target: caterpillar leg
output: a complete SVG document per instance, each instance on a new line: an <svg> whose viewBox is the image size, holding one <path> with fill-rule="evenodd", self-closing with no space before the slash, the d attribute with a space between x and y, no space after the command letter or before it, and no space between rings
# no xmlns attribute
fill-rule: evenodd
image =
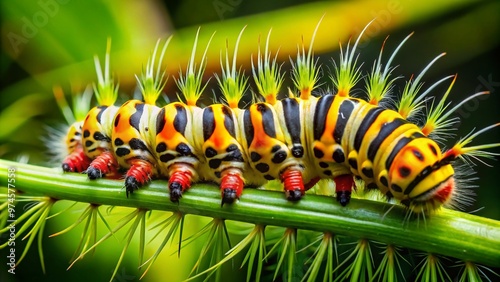
<svg viewBox="0 0 500 282"><path fill-rule="evenodd" d="M292 167L286 169L280 176L284 186L285 194L287 199L291 201L296 201L300 200L305 193L305 189L304 185L301 171Z"/></svg>
<svg viewBox="0 0 500 282"><path fill-rule="evenodd" d="M150 181L153 173L153 166L150 162L140 159L134 159L131 163L131 168L127 171L125 181L126 195L132 194L136 190L143 186Z"/></svg>
<svg viewBox="0 0 500 282"><path fill-rule="evenodd" d="M64 172L81 172L85 171L90 164L90 160L85 154L82 148L77 148L69 155L65 158L62 164L62 168Z"/></svg>
<svg viewBox="0 0 500 282"><path fill-rule="evenodd" d="M170 192L170 200L173 202L178 202L181 197L183 192L188 189L191 185L193 173L189 164L182 163L172 165L170 174L168 187Z"/></svg>
<svg viewBox="0 0 500 282"><path fill-rule="evenodd" d="M355 187L353 175L346 175L341 175L334 178L334 180L336 188L336 198L339 203L343 206L346 206L349 202L350 201L352 188Z"/></svg>
<svg viewBox="0 0 500 282"><path fill-rule="evenodd" d="M118 169L119 167L116 159L113 154L109 151L105 151L92 161L86 171L89 179L96 179L105 176L112 178L116 178L118 175Z"/></svg>
<svg viewBox="0 0 500 282"><path fill-rule="evenodd" d="M221 192L221 205L222 207L225 203L229 204L233 203L237 199L239 199L242 193L244 184L241 170L237 168L229 168L222 171L221 176L222 174L220 186Z"/></svg>

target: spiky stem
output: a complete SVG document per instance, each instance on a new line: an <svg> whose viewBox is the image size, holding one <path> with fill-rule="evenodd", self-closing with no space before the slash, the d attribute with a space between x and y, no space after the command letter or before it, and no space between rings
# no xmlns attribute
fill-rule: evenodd
<svg viewBox="0 0 500 282"><path fill-rule="evenodd" d="M220 206L220 193L215 186L200 184L194 186L183 197L179 204L169 202L166 181L155 181L147 187L138 191L127 199L121 183L113 180L101 180L90 182L83 175L62 173L52 169L2 160L0 164L0 182L7 183L8 167L16 167L17 174L16 189L31 194L41 194L54 199L61 199L107 205L132 207L155 210L178 211L184 214L191 214L238 221L319 231L362 238L447 256L497 267L500 260L500 249L491 246L500 246L500 221L484 218L469 214L445 209L434 215L426 223L416 221L404 222L404 209L398 206L387 212L392 205L373 201L353 199L348 208L342 207L331 198L323 196L309 195L298 203L291 203L286 200L282 193L252 189L245 190L242 199L234 205Z"/></svg>

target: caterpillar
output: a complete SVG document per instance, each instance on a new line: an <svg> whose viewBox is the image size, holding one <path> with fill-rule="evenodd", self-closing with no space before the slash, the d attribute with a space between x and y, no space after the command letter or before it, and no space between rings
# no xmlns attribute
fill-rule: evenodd
<svg viewBox="0 0 500 282"><path fill-rule="evenodd" d="M352 90L362 79L356 49L367 26L352 45L350 41L344 50L341 45L340 61L335 64L331 77L335 92L318 93L320 71L313 54L313 45L318 23L306 53L304 43L298 50L291 74L296 91L288 90L288 97L277 99L285 77L277 60L277 53L273 58L269 49L271 30L267 36L264 52L259 48L256 60L251 60L252 74L258 92L252 97L256 102L244 108L238 108L248 87L248 80L236 65L238 46L244 27L238 36L231 61L227 46L224 59L221 52L221 75L214 74L223 97L221 101L203 108L196 105L207 85L202 83L210 39L198 65L195 60L198 37L198 32L185 73L181 71L176 83L179 89L178 100L161 107L155 105L165 86L165 72L160 68L171 37L160 47L162 40L158 40L144 71L137 79L144 100L130 100L121 105L116 105L118 88L110 74L110 42L107 48L104 72L96 55L95 60L97 79L94 90L99 105L89 111L85 118L72 124L66 136L67 155L61 164L64 172L84 172L90 180L102 177L123 178L127 196L154 179L167 179L171 202L178 202L192 184L201 181L216 182L221 189L221 205L230 204L241 197L245 186L259 186L277 178L283 183L286 199L296 202L321 179L332 179L335 184L336 199L343 206L348 204L357 179L362 179L368 189L378 189L388 199L396 199L414 213L429 213L443 206L458 208L465 201L461 195L454 167L456 160L494 156L496 154L484 150L499 146L500 143L467 146L479 135L499 125L495 124L471 133L446 150L441 149L438 143L444 141L459 120L450 116L464 103L488 92L475 93L452 108L447 100L457 75L448 76L438 81L423 92L421 80L424 74L444 53L439 55L426 66L419 75L408 80L398 98L392 93L394 82L401 77L394 77L391 63L411 34L402 40L385 63L382 61L383 47L370 72L364 77L366 97L353 97ZM442 99L431 98L427 95L437 86L451 80L450 84Z"/></svg>

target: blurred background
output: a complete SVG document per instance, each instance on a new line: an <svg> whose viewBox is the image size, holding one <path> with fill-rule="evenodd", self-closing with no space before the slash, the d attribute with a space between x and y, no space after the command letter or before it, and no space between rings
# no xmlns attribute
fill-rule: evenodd
<svg viewBox="0 0 500 282"><path fill-rule="evenodd" d="M407 1L393 0L371 1L262 1L225 0L147 1L78 1L66 0L14 1L0 0L1 49L0 62L0 158L14 160L23 155L29 156L29 163L48 166L46 150L41 138L47 135L46 127L64 123L64 119L55 102L52 88L59 84L67 95L80 93L95 80L94 54L104 58L107 38L111 38L111 68L116 81L120 83L120 103L131 98L136 88L135 74L140 74L158 38L174 35L166 53L164 66L169 76L164 92L169 99L175 100L177 90L173 79L187 63L197 29L201 26L198 49L199 55L212 34L216 32L209 48L206 80L220 72L220 53L228 43L231 52L239 32L246 25L238 53L238 61L247 75L251 75L251 55L257 53L260 37L263 42L272 27L270 45L273 52L279 51L278 60L282 62L286 80L281 94L290 86L290 58L295 58L298 44L303 41L308 46L316 24L324 16L317 33L314 45L315 54L323 68L322 89L333 88L329 75L333 67L332 58L338 61L340 42L345 46L350 38L356 38L369 21L374 20L366 32L358 49L363 72L369 71L378 55L384 39L389 35L384 52L386 59L406 35L416 32L400 51L392 64L399 65L393 74L404 76L397 81L394 91L398 93L402 90L404 82L421 71L432 59L442 52L448 53L432 67L424 77L424 88L448 75L458 74L458 79L450 95L453 104L479 91L488 91L492 94L468 102L456 113L462 120L456 134L461 138L471 131L500 121L500 68L496 58L500 52L500 1ZM36 276L38 281L60 278L82 281L99 277L109 279L116 259L107 260L105 252L96 252L95 259L88 259L74 269L64 271L77 243L67 236L68 245L62 245L60 238L48 240L44 246L48 269L46 276ZM500 191L497 180L500 164L498 159L486 161L492 166L477 164L477 202L467 210L484 217L500 219ZM19 275L4 277L6 271L2 271L0 278L18 281L41 274L36 249L32 248L30 256L19 267ZM184 261L198 254L188 255L185 251L181 263L189 263L184 272L176 258L155 263L157 267L145 277L145 281L156 281L170 264L176 272L189 273L192 263ZM138 279L136 265L124 263L124 269L118 281L134 281ZM200 103L208 104L220 93L212 78ZM478 137L475 144L500 141L500 128ZM55 233L70 224L72 219L53 221L47 228ZM449 85L445 84L431 92L431 96L441 96ZM364 84L360 83L356 94L363 95Z"/></svg>

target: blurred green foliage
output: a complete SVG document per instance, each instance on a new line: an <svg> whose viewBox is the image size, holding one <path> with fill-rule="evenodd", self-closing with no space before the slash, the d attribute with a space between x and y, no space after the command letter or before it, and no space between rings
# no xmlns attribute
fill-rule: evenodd
<svg viewBox="0 0 500 282"><path fill-rule="evenodd" d="M400 91L405 80L417 73L440 52L447 52L447 56L434 65L424 80L427 86L447 75L458 73L458 79L450 96L455 103L478 91L489 90L491 95L467 103L459 112L462 122L457 134L462 137L474 128L481 128L500 121L500 67L495 61L500 51L500 1L404 1L392 0L370 1L244 1L240 0L132 1L76 1L68 0L12 1L2 0L0 4L1 26L0 83L0 158L15 159L28 154L30 163L46 165L46 149L40 138L46 134L45 125L53 126L64 121L52 95L53 85L61 85L67 94L82 92L87 85L95 80L93 58L94 54L104 55L107 37L112 39L111 63L115 78L120 82L120 100L124 101L132 97L136 84L134 74L139 74L157 39L175 34L166 56L166 68L170 78L164 91L170 99L175 99L176 88L172 77L178 75L179 67L186 67L196 29L201 25L200 44L204 45L215 30L216 34L209 49L207 73L219 72L219 54L228 43L232 49L236 37L243 26L247 26L240 45L238 63L242 64L247 75L252 74L249 68L251 55L257 51L259 37L264 37L272 26L271 50L279 50L279 57L287 71L285 87L290 86L289 58L294 56L302 39L307 44L319 19L324 15L315 43L315 53L326 75L333 66L331 58L338 59L339 41L344 45L375 17L361 45L359 61L364 62L363 70L368 71L378 54L383 41L390 34L385 48L390 51L410 32L415 31L414 35L397 56L395 63L399 66L394 73L405 76L397 82L395 92ZM94 268L102 264L109 265L98 272L109 278L115 260L102 261L104 256L96 256L66 273L64 264L71 254L59 255L62 250L73 246L62 246L49 239L45 245L47 261L63 260L57 269L49 263L47 281L57 277L85 281L99 275ZM500 193L496 179L500 164L497 160L487 160L491 167L478 163L477 202L471 210L482 208L477 214L500 220ZM34 275L40 275L36 254L32 255L20 268ZM500 131L496 129L475 141L479 143L500 141ZM211 97L220 93L212 78L206 92L204 103L211 103ZM58 221L52 231L59 231L73 219ZM332 88L331 82L325 74L323 89ZM136 273L133 263L125 263L124 268ZM433 91L436 96L444 94L444 88ZM155 273L145 277L154 281ZM21 282L25 274L14 277ZM182 257L195 256L186 251Z"/></svg>

